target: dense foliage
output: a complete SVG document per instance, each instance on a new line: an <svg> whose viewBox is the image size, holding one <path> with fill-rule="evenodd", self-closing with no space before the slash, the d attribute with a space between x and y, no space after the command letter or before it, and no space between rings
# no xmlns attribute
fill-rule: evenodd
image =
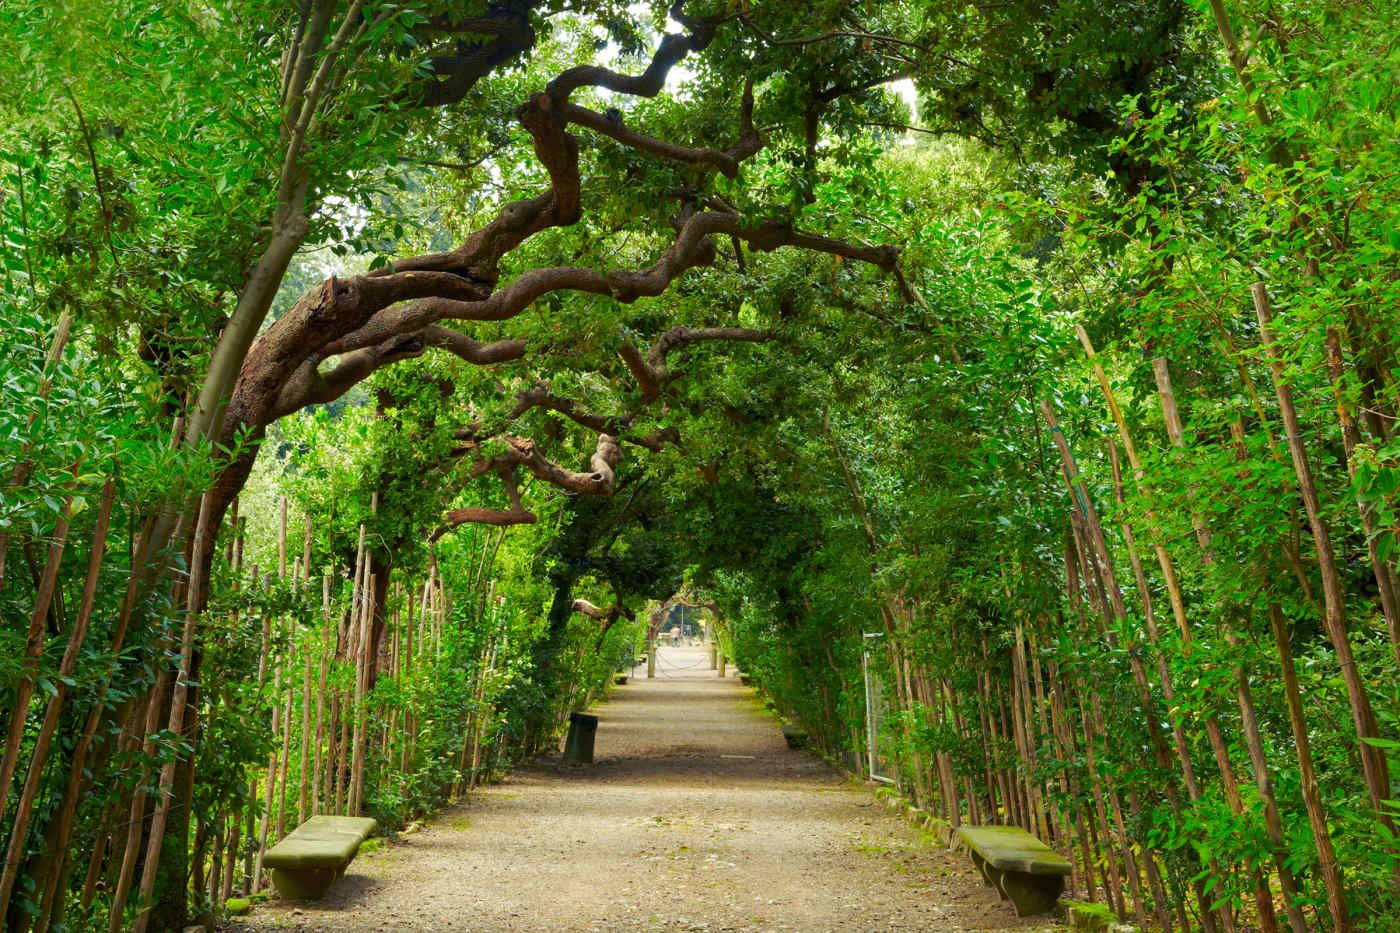
<svg viewBox="0 0 1400 933"><path fill-rule="evenodd" d="M1158 930L1400 929L1400 794L1400 440L1399 30L1381 3L1200 0L742 3L511 2L110 3L73 6L20 2L0 7L0 387L0 693L6 744L0 775L7 930L176 929L263 885L262 850L311 812L371 813L391 830L434 811L523 756L551 748L568 713L593 701L674 600L708 608L728 649L777 706L852 771L893 781L947 822L1017 822L1074 857L1073 891Z"/></svg>

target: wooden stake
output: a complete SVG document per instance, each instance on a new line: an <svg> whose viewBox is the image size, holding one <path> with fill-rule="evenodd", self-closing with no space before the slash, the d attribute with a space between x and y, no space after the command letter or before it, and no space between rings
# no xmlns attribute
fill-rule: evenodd
<svg viewBox="0 0 1400 933"><path fill-rule="evenodd" d="M1290 386L1287 381L1281 353L1272 332L1272 315L1266 288L1261 281L1250 287L1265 353L1269 361L1271 376L1285 428L1285 435L1314 541L1323 587L1325 609L1324 624L1336 654L1349 701L1354 729L1357 734L1364 779L1378 820L1395 839L1395 827L1383 804L1391 795L1388 766L1382 750L1367 743L1366 739L1380 738L1369 695L1357 669L1347 629L1343 590L1330 539L1330 533L1312 475Z"/></svg>
<svg viewBox="0 0 1400 933"><path fill-rule="evenodd" d="M145 815L146 785L149 779L149 773L143 767L141 779L133 793L127 826L128 831L109 915L109 933L123 933L125 908L139 851ZM162 669L146 700L146 713L142 754L145 760L151 760L155 753L155 736L159 728L160 700L169 681L167 670Z"/></svg>
<svg viewBox="0 0 1400 933"><path fill-rule="evenodd" d="M35 924L36 933L46 933L49 923L61 901L59 894L60 881L67 876L66 865L71 853L69 844L78 806L86 783L88 757L100 724L104 721L105 702L111 683L110 679L105 679L98 690L80 738L72 751L68 778L59 812L48 838L43 862L48 866L47 876L35 877L36 888L42 888L40 911ZM109 654L116 655L123 646L141 582L141 576L134 574L129 577L117 623L109 644ZM155 516L143 523L141 532L131 548L131 566L143 566L154 550ZM181 525L176 522L176 534Z"/></svg>
<svg viewBox="0 0 1400 933"><path fill-rule="evenodd" d="M275 829L275 837L279 842L286 833L285 815L288 791L293 698L294 694L293 675L290 665L286 665L286 679L287 687L282 708L281 749L278 759L276 783L278 788Z"/></svg>
<svg viewBox="0 0 1400 933"><path fill-rule="evenodd" d="M285 495L279 498L278 562L278 577L284 581L287 577L288 511L288 501Z"/></svg>
<svg viewBox="0 0 1400 933"><path fill-rule="evenodd" d="M45 626L56 590L59 570L65 547L74 498L71 493L65 497L50 542L46 564L41 575L33 605L15 697L3 757L0 761L0 820L3 817L27 722L29 705L37 684L39 663L45 640ZM81 465L81 458L72 468L75 480Z"/></svg>
<svg viewBox="0 0 1400 933"><path fill-rule="evenodd" d="M58 673L53 693L47 704L44 717L32 749L26 778L10 830L10 841L0 879L0 904L8 904L23 858L27 831L47 757L67 695L69 681L76 668L78 655L86 636L92 612L115 496L115 483L110 478L103 487L80 606ZM1 786L8 787L8 780Z"/></svg>
<svg viewBox="0 0 1400 933"><path fill-rule="evenodd" d="M1328 910L1336 933L1349 933L1353 929L1346 904L1346 889L1331 840L1326 810L1322 798L1312 757L1310 736L1306 724L1298 678L1283 613L1277 603L1269 602L1268 613L1283 676L1284 689L1299 767L1301 788L1318 857L1318 870L1323 879L1327 894Z"/></svg>
<svg viewBox="0 0 1400 933"><path fill-rule="evenodd" d="M1379 532L1376 526L1375 505L1357 498L1357 505L1390 642L1396 665L1400 669L1400 589L1390 565L1379 556ZM1335 328L1328 327L1326 333L1327 362L1330 381L1333 387L1341 430L1348 474L1355 485L1357 469L1356 450L1361 440L1359 429L1347 403L1344 388L1344 363L1339 336Z"/></svg>
<svg viewBox="0 0 1400 933"><path fill-rule="evenodd" d="M47 400L51 390L53 373L61 357L70 333L73 320L73 312L65 309L60 315L44 364L36 395L39 401ZM27 438L21 449L21 454L11 476L9 487L22 488L27 482L33 464L26 458L32 443ZM3 587L9 532L0 530L0 587ZM37 407L27 419L26 428L32 428L39 414ZM6 795L10 784L6 780L3 785Z"/></svg>
<svg viewBox="0 0 1400 933"><path fill-rule="evenodd" d="M190 579L186 590L187 596L179 668L174 684L167 728L171 734L183 735L193 660L195 630L202 610L201 599L204 575L206 534L211 517L213 498L209 493L201 498L190 560ZM141 908L132 927L132 933L145 933L149 920L152 896L161 859L164 837L172 800L175 774L179 760L173 759L164 764L160 776L158 801L152 823L140 889Z"/></svg>
<svg viewBox="0 0 1400 933"><path fill-rule="evenodd" d="M313 536L313 520L311 514L307 513L304 518L304 532L303 549L301 563L303 582L309 582L311 573L312 548Z"/></svg>
<svg viewBox="0 0 1400 933"><path fill-rule="evenodd" d="M322 606L321 629L317 643L319 658L319 672L316 703L313 770L311 783L312 795L310 816L320 813L323 796L321 778L324 759L324 723L326 688L328 669L328 654L326 643L331 625L331 574L325 573L322 578Z"/></svg>
<svg viewBox="0 0 1400 933"><path fill-rule="evenodd" d="M302 649L304 654L301 705L300 750L298 769L299 783L297 807L298 824L309 816L309 797L311 786L309 769L311 761L311 745L312 741L311 720L312 645L316 642L313 637L314 629L308 629L303 635Z"/></svg>
<svg viewBox="0 0 1400 933"><path fill-rule="evenodd" d="M1204 720L1207 735L1220 772L1227 803L1236 817L1243 817L1244 807L1235 772L1218 718L1211 713ZM1186 445L1167 360L1159 356L1153 360L1154 374L1163 408L1164 419L1170 441L1175 449L1184 450ZM1254 894L1262 930L1266 933L1273 933L1277 929L1271 893L1257 867L1250 863L1248 869L1254 884ZM1210 533L1200 512L1188 501L1190 516L1203 564L1213 566L1215 562ZM1197 488L1188 485L1188 500L1194 500ZM1236 674L1242 678L1246 676L1236 663ZM1242 706L1247 695L1247 685L1246 694L1238 697ZM1231 642L1232 635L1227 631L1223 635Z"/></svg>

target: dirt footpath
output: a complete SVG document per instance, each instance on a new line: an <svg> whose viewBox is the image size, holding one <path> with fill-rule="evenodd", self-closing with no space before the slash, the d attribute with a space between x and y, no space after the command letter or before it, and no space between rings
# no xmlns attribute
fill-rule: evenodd
<svg viewBox="0 0 1400 933"><path fill-rule="evenodd" d="M774 719L765 714L753 691L710 671L705 650L667 647L661 650L657 678L647 681L644 668L593 712L599 716L594 765L560 768L556 759L523 768L432 821L424 830L357 859L325 900L311 905L265 903L237 930L388 931L395 933L530 931L947 931L1051 928L1045 921L1019 920L976 876L965 857L950 855L813 756L787 749Z"/></svg>

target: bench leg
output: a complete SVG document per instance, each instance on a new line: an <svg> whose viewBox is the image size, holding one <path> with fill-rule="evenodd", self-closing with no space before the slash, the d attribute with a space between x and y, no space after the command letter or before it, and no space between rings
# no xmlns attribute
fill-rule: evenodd
<svg viewBox="0 0 1400 933"><path fill-rule="evenodd" d="M315 868L281 869L273 868L271 872L273 881L282 898L288 900L320 900L343 871L332 868Z"/></svg>
<svg viewBox="0 0 1400 933"><path fill-rule="evenodd" d="M997 879L998 872L978 853L974 850L969 849L968 852L975 866L983 878L986 884L994 888L999 890Z"/></svg>
<svg viewBox="0 0 1400 933"><path fill-rule="evenodd" d="M1038 875L1008 871L1001 873L998 888L1014 905L1018 916L1022 917L1051 913L1064 889L1064 877L1059 875Z"/></svg>

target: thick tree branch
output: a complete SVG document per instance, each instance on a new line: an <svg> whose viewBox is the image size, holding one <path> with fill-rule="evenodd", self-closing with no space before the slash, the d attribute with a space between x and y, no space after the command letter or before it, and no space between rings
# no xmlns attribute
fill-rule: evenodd
<svg viewBox="0 0 1400 933"><path fill-rule="evenodd" d="M628 128L619 116L604 115L572 103L561 104L561 112L567 121L593 130L637 150L668 160L698 167L707 166L731 178L738 177L740 163L762 149L763 139L752 123L753 98L751 78L746 82L741 107L741 132L739 140L727 150L686 147L648 136Z"/></svg>
<svg viewBox="0 0 1400 933"><path fill-rule="evenodd" d="M446 327L432 326L419 331L390 337L379 344L347 353L329 372L321 373L313 357L298 368L280 390L273 408L275 418L313 404L325 404L340 397L353 386L384 366L421 355L430 347L441 347L476 365L487 365L517 359L525 354L526 342L517 338L484 344Z"/></svg>
<svg viewBox="0 0 1400 933"><path fill-rule="evenodd" d="M739 160L729 153L707 148L700 149L681 146L648 136L630 129L618 118L614 119L583 107L570 103L563 106L564 117L570 122L583 126L610 137L634 149L665 159L698 167L707 166L732 178L738 176Z"/></svg>
<svg viewBox="0 0 1400 933"><path fill-rule="evenodd" d="M501 476L512 506L508 511L475 507L450 511L444 517L444 526L434 533L434 540L460 524L473 523L503 526L535 522L535 516L523 508L516 485L516 471L522 467L549 484L576 494L611 495L615 479L615 468L624 455L619 442L626 440L658 453L667 442L679 447L679 432L673 427L661 428L639 439L620 436L637 419L640 409L620 417L609 418L583 411L575 401L553 394L544 382L516 392L516 403L505 417L512 422L534 407L552 410L599 434L597 446L591 460L592 473L573 472L546 458L530 438L506 437L506 450L489 458L479 456L470 473L473 479L494 471ZM769 332L737 327L690 328L678 325L661 334L649 349L645 358L630 344L624 344L623 355L642 384L648 378L658 389L673 378L667 364L668 355L678 348L695 343L714 341L761 342L775 338ZM479 426L458 436L467 443L466 450L480 450ZM644 402L656 398L644 390Z"/></svg>
<svg viewBox="0 0 1400 933"><path fill-rule="evenodd" d="M485 524L500 527L537 523L537 516L523 507L518 487L515 465L503 461L495 465L504 485L510 507L507 511L478 507L469 507L447 511L443 519L444 523L430 536L430 540L435 541L454 528L464 524Z"/></svg>
<svg viewBox="0 0 1400 933"><path fill-rule="evenodd" d="M621 420L583 411L575 401L552 393L547 384L542 382L516 393L516 404L506 415L507 421L515 421L531 408L543 408L557 413L587 429L603 434L620 434L625 427Z"/></svg>
<svg viewBox="0 0 1400 933"><path fill-rule="evenodd" d="M660 390L660 386L655 374L634 345L625 342L619 350L619 354L627 365L638 385L644 401L649 401L657 397Z"/></svg>
<svg viewBox="0 0 1400 933"><path fill-rule="evenodd" d="M634 613L619 603L615 603L606 610L602 609L585 599L576 599L572 604L572 610L594 619L605 622L610 625L622 616L631 620L635 618Z"/></svg>
<svg viewBox="0 0 1400 933"><path fill-rule="evenodd" d="M492 37L485 40L459 41L452 54L440 55L430 59L431 76L406 91L404 96L409 103L423 107L436 107L458 103L484 76L533 48L536 36L528 21L528 15L537 2L516 3L514 10L498 10L488 16L470 17L454 24L447 16L437 16L414 31L423 35L452 33Z"/></svg>
<svg viewBox="0 0 1400 933"><path fill-rule="evenodd" d="M681 444L680 432L676 427L668 426L654 431L641 438L631 438L625 437L621 439L627 442L634 443L647 449L654 453L659 453L667 443L673 444L684 456L685 451Z"/></svg>
<svg viewBox="0 0 1400 933"><path fill-rule="evenodd" d="M498 266L501 258L538 231L557 226L570 226L578 221L581 211L577 140L567 132L556 101L546 94L537 92L517 110L517 119L531 136L535 154L550 176L551 188L536 197L507 204L492 221L473 233L456 250L399 260L377 274L428 269L452 272L473 281L493 286L498 278Z"/></svg>
<svg viewBox="0 0 1400 933"><path fill-rule="evenodd" d="M464 524L483 524L500 527L537 523L538 519L534 513L524 509L498 510L479 507L468 507L449 511L443 515L443 525L430 536L430 540L436 541L454 528Z"/></svg>
<svg viewBox="0 0 1400 933"><path fill-rule="evenodd" d="M572 91L588 85L646 97L658 94L671 67L690 52L708 45L721 18L684 18L678 5L673 11L691 34L664 38L643 75L627 76L599 67L572 68L518 108L517 115L550 179L550 188L534 197L508 204L453 251L403 259L388 267L346 280L332 279L306 295L254 344L247 356L230 402L224 440L244 424L259 431L275 419L307 404L332 400L379 368L437 347L478 365L520 358L527 349L521 340L484 344L439 323L451 320L501 321L517 316L549 292L571 290L606 295L622 303L659 294L688 269L714 263L717 254L712 238L720 234L762 252L789 245L867 262L895 275L905 292L895 247L863 246L795 230L784 221L753 223L721 201L722 210L704 210L685 216L670 247L648 268L607 272L569 266L530 270L498 288L501 259L539 230L576 224L582 213L577 140L566 129L571 120L650 154L730 174L762 144L752 120L753 87L744 87L739 141L728 151L683 147L639 134L567 100ZM622 453L619 441L638 413L602 420L564 399L548 397L536 402L600 433L589 472L573 472L547 459L529 439L507 438L506 452L479 462L472 475L499 469L513 503L509 510L457 510L460 520L507 524L534 519L520 504L514 484L519 467L567 492L610 495ZM623 351L647 401L657 396L671 377L665 358L676 346L707 339L768 339L737 328L677 329L667 332L645 356L631 347ZM488 42L461 46L456 79L443 70L417 103L432 103L435 94L458 94L457 77L469 80L504 48ZM534 42L524 18L534 4L521 3L521 32L503 23L494 41ZM654 450L679 440L672 428L629 441ZM341 358L328 373L320 373L318 365L332 354ZM498 27L475 23L480 35Z"/></svg>
<svg viewBox="0 0 1400 933"><path fill-rule="evenodd" d="M751 248L765 253L786 246L827 253L871 264L894 274L906 301L916 300L898 268L898 248L891 246L869 246L798 231L783 220L747 226L737 213L705 210L690 217L682 226L675 241L652 266L638 270L615 270L605 275L579 267L557 267L529 270L482 301L434 297L390 307L372 316L361 328L325 345L321 352L326 356L381 345L403 332L420 330L441 319L502 321L519 315L541 296L557 290L574 290L609 295L622 303L661 294L684 270L712 263L716 255L711 235L728 235L746 242ZM719 329L714 336L706 336L706 330L680 329L666 338L680 344L706 339L757 340L757 336L733 336L743 329ZM627 359L628 349L622 352L646 398L660 390L648 380L644 364ZM394 282L412 274L399 273L382 279L357 277L356 283ZM456 288L467 287L467 283L456 281ZM446 273L416 273L444 277Z"/></svg>
<svg viewBox="0 0 1400 933"><path fill-rule="evenodd" d="M486 343L479 342L456 330L442 326L432 325L423 329L421 333L426 345L448 350L467 362L476 365L489 365L521 359L525 354L527 343L522 339L509 339Z"/></svg>
<svg viewBox="0 0 1400 933"><path fill-rule="evenodd" d="M826 33L810 37L791 39L780 39L756 25L748 13L738 15L738 20L772 47L799 47L823 42L839 38L850 38L890 44L922 50L923 46L916 42L892 36L861 31L832 30Z"/></svg>
<svg viewBox="0 0 1400 933"><path fill-rule="evenodd" d="M695 328L676 326L663 333L653 344L647 356L647 363L664 379L666 372L666 360L671 352L681 347L696 343L718 341L760 343L775 339L775 335L769 331L738 327L715 327Z"/></svg>
<svg viewBox="0 0 1400 933"><path fill-rule="evenodd" d="M735 327L691 328L678 325L665 332L654 342L645 359L633 345L626 343L618 351L639 385L644 402L650 402L658 396L662 388L671 378L666 362L668 355L679 347L699 342L724 341L762 342L774 339L774 335L766 331Z"/></svg>
<svg viewBox="0 0 1400 933"><path fill-rule="evenodd" d="M610 495L615 484L615 468L621 461L623 453L618 441L612 435L600 435L594 453L590 459L591 473L581 473L566 469L545 457L532 440L515 438L508 439L512 450L520 457L520 463L538 478L564 490L581 494Z"/></svg>
<svg viewBox="0 0 1400 933"><path fill-rule="evenodd" d="M320 373L315 362L309 360L298 367L278 391L271 409L271 419L279 418L312 404L324 404L339 398L352 387L380 368L394 362L419 356L425 351L426 345L419 332L392 337L374 346L366 347L346 355L327 373Z"/></svg>
<svg viewBox="0 0 1400 933"><path fill-rule="evenodd" d="M595 650L601 647L604 639L608 632L619 619L624 617L631 621L635 621L635 614L618 600L606 610L602 609L585 599L575 599L571 607L573 611L597 620L603 623L599 630L595 644Z"/></svg>
<svg viewBox="0 0 1400 933"><path fill-rule="evenodd" d="M654 97L661 89L672 67L691 52L704 50L713 39L721 18L683 17L683 0L672 5L671 16L690 30L688 35L668 34L663 37L647 69L640 75L635 76L622 74L601 66L579 66L567 70L550 82L546 91L557 100L565 100L577 89L587 86L604 88L618 93L644 97Z"/></svg>
<svg viewBox="0 0 1400 933"><path fill-rule="evenodd" d="M816 95L816 99L823 102L829 102L848 95L872 89L882 85L909 78L909 73L905 71L899 71L877 76L851 85L835 85L820 92Z"/></svg>

